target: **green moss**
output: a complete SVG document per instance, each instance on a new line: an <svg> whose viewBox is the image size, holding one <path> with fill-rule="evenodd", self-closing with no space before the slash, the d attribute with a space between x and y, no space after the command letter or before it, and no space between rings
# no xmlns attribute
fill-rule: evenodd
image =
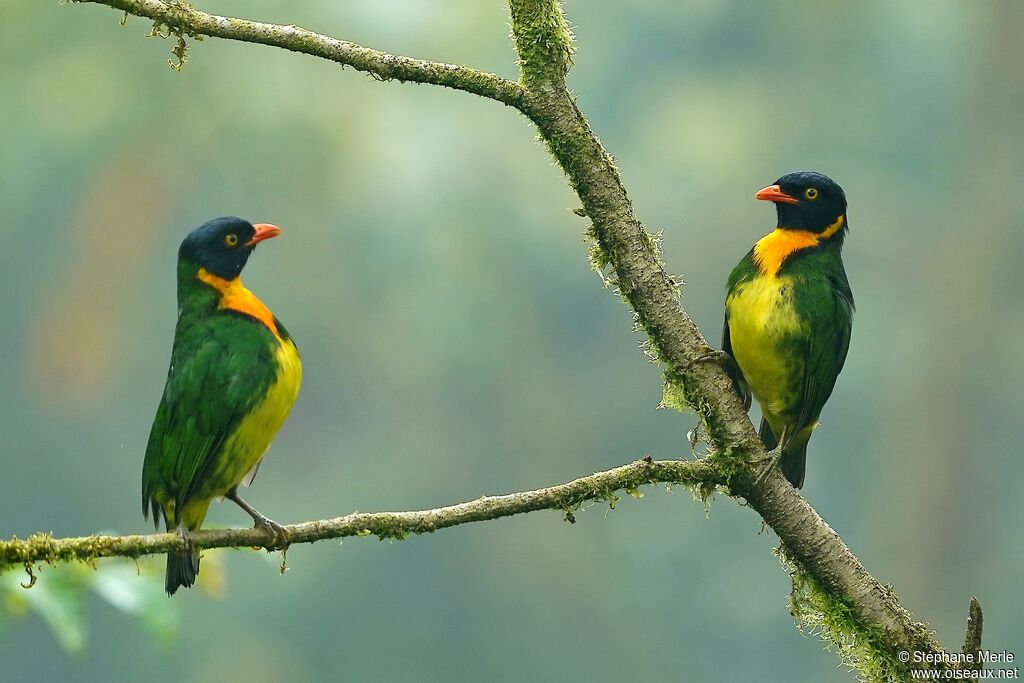
<svg viewBox="0 0 1024 683"><path fill-rule="evenodd" d="M663 253L663 247L664 231L660 230L654 234L644 229L643 235L647 243L647 247L650 253L655 259L659 266L664 266ZM680 293L677 288L676 294Z"/></svg>
<svg viewBox="0 0 1024 683"><path fill-rule="evenodd" d="M394 515L382 515L379 523L375 525L376 528L374 532L380 541L389 540L397 540L401 541L406 539L410 533L406 526L400 518ZM417 528L416 533L421 533Z"/></svg>
<svg viewBox="0 0 1024 683"><path fill-rule="evenodd" d="M726 446L714 450L707 458L716 472L716 479L723 482L731 490L743 488L738 485L742 482L752 483L755 475L750 458L750 454L744 449Z"/></svg>
<svg viewBox="0 0 1024 683"><path fill-rule="evenodd" d="M512 30L512 37L516 46L523 83L528 86L546 82L562 82L572 62L574 51L573 36L565 17L561 4L558 0L514 0L510 2Z"/></svg>
<svg viewBox="0 0 1024 683"><path fill-rule="evenodd" d="M666 376L663 383L663 394L662 399L658 406L659 409L669 409L676 410L683 413L692 413L696 412L696 408L686 397L681 386L677 383Z"/></svg>
<svg viewBox="0 0 1024 683"><path fill-rule="evenodd" d="M847 602L832 595L809 573L805 571L780 548L776 552L791 578L793 588L790 598L790 611L800 631L821 637L827 648L836 652L845 665L858 672L860 680L870 683L896 683L909 680L909 672L889 646L882 630L876 626L863 623Z"/></svg>
<svg viewBox="0 0 1024 683"><path fill-rule="evenodd" d="M0 572L23 564L27 570L31 563L39 561L51 564L60 559L55 541L51 534L37 533L22 541L16 536L12 537L10 541L0 541Z"/></svg>
<svg viewBox="0 0 1024 683"><path fill-rule="evenodd" d="M714 413L709 403L694 389L690 387L690 383L685 377L678 379L672 377L666 371L663 388L663 396L658 408L667 408L698 415L705 434L718 434L714 421ZM715 478L732 488L739 478L751 476L751 465L748 452L739 448L719 447L712 450L707 457L718 474ZM713 485L698 485L701 499L706 504L709 497L718 488Z"/></svg>
<svg viewBox="0 0 1024 683"><path fill-rule="evenodd" d="M583 238L585 243L589 245L588 252L588 256L591 267L601 278L603 285L607 287L615 285L614 274L608 271L611 264L611 257L607 250L604 249L600 242L595 224L591 223L586 230Z"/></svg>
<svg viewBox="0 0 1024 683"><path fill-rule="evenodd" d="M180 72L188 58L188 54L189 46L182 35L178 33L175 46L171 50L176 60L168 60L168 64L172 70Z"/></svg>
<svg viewBox="0 0 1024 683"><path fill-rule="evenodd" d="M181 0L173 0L169 5L168 10L171 23L161 20L154 20L150 32L145 36L165 39L175 37L175 44L171 51L174 58L168 60L168 64L171 69L180 72L184 65L188 60L189 45L186 40L186 36L200 42L204 38L200 35L195 33L184 26L185 20L195 11L190 4Z"/></svg>
<svg viewBox="0 0 1024 683"><path fill-rule="evenodd" d="M19 567L23 567L31 577L34 568L44 564L51 565L64 561L84 563L93 569L97 568L96 559L113 555L119 555L127 557L138 557L141 553L128 548L119 548L114 551L111 546L116 540L110 537L92 536L76 539L73 544L62 543L47 533L35 533L23 541L16 536L12 537L10 541L0 541L0 572Z"/></svg>
<svg viewBox="0 0 1024 683"><path fill-rule="evenodd" d="M636 499L641 499L646 495L636 486L628 486L624 489L627 494Z"/></svg>

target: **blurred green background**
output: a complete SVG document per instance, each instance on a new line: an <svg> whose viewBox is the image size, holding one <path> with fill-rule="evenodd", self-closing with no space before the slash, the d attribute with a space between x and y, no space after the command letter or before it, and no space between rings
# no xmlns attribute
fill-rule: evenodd
<svg viewBox="0 0 1024 683"><path fill-rule="evenodd" d="M175 316L174 261L185 232L214 215L233 214L281 225L285 234L252 259L245 280L290 328L302 350L306 374L302 395L247 498L278 521L300 521L360 510L413 509L554 483L649 455L684 457L691 417L657 410L660 372L639 352L629 313L589 269L576 200L524 118L493 102L436 87L378 83L349 69L276 49L208 39L195 44L182 74L166 68L172 41L142 38L149 26L103 7L6 0L0 8L0 235L0 312L7 332L0 337L0 534L144 532L138 494L142 454L166 370ZM1020 424L1024 331L1024 76L1024 5L1018 2L615 2L569 2L579 48L570 84L620 168L641 220L664 233L667 264L687 279L683 304L717 344L726 274L775 217L752 193L791 169L821 169L843 184L851 201L846 263L858 305L850 357L811 446L806 496L876 574L951 647L962 641L969 596L978 595L985 609L985 644L994 650L1024 645ZM80 606L87 639L69 654L40 617L20 612L18 591L0 592L0 679L13 680L280 681L384 680L849 680L817 638L799 636L785 607L789 584L755 515L727 500L716 500L708 518L686 491L655 488L642 500L590 507L571 526L549 511L385 544L360 539L292 548L284 578L275 557L244 550L207 554L199 589L178 593L162 639L91 592ZM515 77L504 3L450 0L279 3L203 0L201 9L301 25L384 50L475 66ZM207 524L242 526L248 519L232 505L215 505ZM135 565L108 561L106 571L134 577Z"/></svg>

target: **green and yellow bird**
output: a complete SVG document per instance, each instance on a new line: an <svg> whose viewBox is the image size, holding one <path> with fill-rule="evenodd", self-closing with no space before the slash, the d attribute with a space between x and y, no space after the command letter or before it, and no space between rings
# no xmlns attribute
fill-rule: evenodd
<svg viewBox="0 0 1024 683"><path fill-rule="evenodd" d="M188 543L189 533L201 527L212 500L227 497L249 513L257 526L268 527L280 538L286 538L283 528L254 509L237 495L239 484L250 484L270 443L288 415L298 394L301 380L301 364L297 348L284 326L253 293L242 285L240 274L258 243L280 234L279 228L269 224L252 224L235 216L213 219L191 232L179 246L177 273L178 317L166 383L149 438L142 474L142 501L144 517L151 513L157 527L162 514L168 531L177 530ZM168 554L165 587L170 596L181 586L192 587L199 570L199 553L192 551Z"/></svg>
<svg viewBox="0 0 1024 683"><path fill-rule="evenodd" d="M748 410L752 393L763 411L759 435L792 485L799 489L804 484L807 443L846 359L851 335L854 301L841 256L842 247L848 228L846 195L840 186L827 176L814 172L795 172L758 191L755 198L776 203L778 222L775 230L762 237L729 275L722 348L736 362L731 374Z"/></svg>

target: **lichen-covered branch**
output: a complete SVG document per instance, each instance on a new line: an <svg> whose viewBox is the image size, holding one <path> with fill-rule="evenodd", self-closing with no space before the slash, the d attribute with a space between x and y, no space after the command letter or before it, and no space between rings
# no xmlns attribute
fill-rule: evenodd
<svg viewBox="0 0 1024 683"><path fill-rule="evenodd" d="M151 19L154 23L154 33L165 32L179 37L179 47L174 50L179 66L185 54L184 38L208 36L273 46L326 59L370 74L378 79L439 85L493 99L511 106L517 106L523 93L519 84L496 75L467 67L391 54L321 34L293 25L281 25L215 15L197 10L183 0L72 0L105 5L135 16Z"/></svg>
<svg viewBox="0 0 1024 683"><path fill-rule="evenodd" d="M541 510L561 510L569 521L574 521L573 512L587 501L606 501L614 505L617 490L635 493L640 486L658 483L685 485L706 495L723 479L710 461L658 461L644 459L610 470L600 472L558 485L535 490L482 498L472 501L423 511L361 513L285 526L291 545L345 537L373 535L381 539L397 539L469 523L496 519ZM16 538L0 542L0 570L61 561L89 561L109 557L134 557L183 550L183 540L176 533L118 536L98 535L74 538L54 538L47 534L37 534L23 540ZM268 529L252 528L195 531L190 536L197 549L257 546L277 550L279 542Z"/></svg>

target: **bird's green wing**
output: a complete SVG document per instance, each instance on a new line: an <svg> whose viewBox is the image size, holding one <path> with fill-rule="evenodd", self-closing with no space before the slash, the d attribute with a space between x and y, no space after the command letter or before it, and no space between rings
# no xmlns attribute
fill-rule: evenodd
<svg viewBox="0 0 1024 683"><path fill-rule="evenodd" d="M174 509L179 512L214 466L224 443L245 416L261 399L274 378L274 367L271 350L272 336L263 328L240 316L224 314L200 321L179 323L164 393L152 428L143 469L143 511L151 510L158 524L161 507L158 498L174 502ZM167 520L171 527L179 520Z"/></svg>
<svg viewBox="0 0 1024 683"><path fill-rule="evenodd" d="M837 378L844 365L849 347L852 329L853 299L845 274L841 271L827 279L827 287L816 288L804 301L798 302L798 306L803 307L802 315L810 327L806 339L806 361L801 409L796 432L815 422L833 390Z"/></svg>

